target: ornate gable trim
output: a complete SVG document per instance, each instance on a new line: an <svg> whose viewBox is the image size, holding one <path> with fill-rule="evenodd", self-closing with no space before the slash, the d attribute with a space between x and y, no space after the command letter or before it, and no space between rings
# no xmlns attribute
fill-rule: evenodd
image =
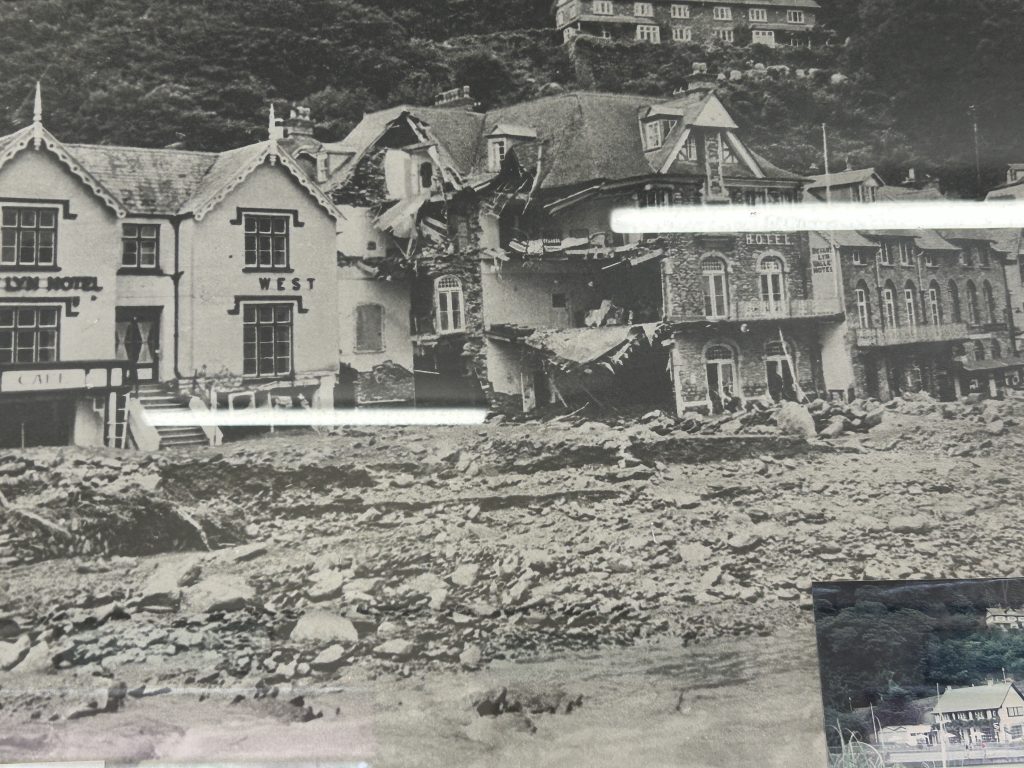
<svg viewBox="0 0 1024 768"><path fill-rule="evenodd" d="M277 145L276 141L268 141L260 152L226 183L210 198L192 212L195 220L200 221L245 181L258 168L269 159L272 165L280 162L291 174L337 222L344 219L343 214L292 158L289 154Z"/></svg>
<svg viewBox="0 0 1024 768"><path fill-rule="evenodd" d="M70 154L66 147L47 130L38 124L25 128L13 135L12 139L0 157L0 169L30 144L34 144L36 152L44 146L100 199L115 212L118 218L125 218L128 212L118 199L90 174L80 162Z"/></svg>

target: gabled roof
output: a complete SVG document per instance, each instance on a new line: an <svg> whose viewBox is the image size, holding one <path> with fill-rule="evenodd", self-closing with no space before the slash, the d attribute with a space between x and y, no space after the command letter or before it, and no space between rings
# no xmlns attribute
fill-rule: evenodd
<svg viewBox="0 0 1024 768"><path fill-rule="evenodd" d="M919 189L897 186L882 186L876 188L876 200L896 202L931 200L944 200L943 195L936 189L931 187L927 187Z"/></svg>
<svg viewBox="0 0 1024 768"><path fill-rule="evenodd" d="M998 236L998 231L986 229L949 229L947 230L938 230L939 234L947 240L959 240L982 241L993 242L997 240Z"/></svg>
<svg viewBox="0 0 1024 768"><path fill-rule="evenodd" d="M281 163L335 220L343 217L340 211L288 153L274 142L267 141L220 153L83 144L63 144L40 125L32 125L13 134L0 138L0 167L39 138L39 144L52 152L121 217L129 215L154 215L171 216L189 214L200 220L264 162Z"/></svg>
<svg viewBox="0 0 1024 768"><path fill-rule="evenodd" d="M821 189L828 187L839 187L863 183L872 179L884 186L884 182L873 167L864 169L852 169L826 174L811 176L811 183L807 185L806 190Z"/></svg>
<svg viewBox="0 0 1024 768"><path fill-rule="evenodd" d="M651 167L675 157L669 144L678 143L689 124L732 130L733 121L712 91L700 89L669 99L658 99L636 94L616 94L580 91L558 94L504 107L482 114L458 108L417 107L402 106L367 115L345 139L331 147L353 153L356 159L346 165L349 170L380 140L395 121L405 117L418 123L436 144L442 161L449 160L466 183L489 180L495 176L488 168L487 139L495 129L530 142L534 137L543 147L539 189L562 189L609 181L619 181L648 177L658 172ZM666 148L656 153L645 153L641 137L640 122L645 116L658 114L681 119L666 138ZM766 178L770 180L801 181L801 176L779 168L751 152L749 173L725 174L732 177ZM703 165L672 165L673 175L704 175ZM529 160L519 159L523 166L535 168L536 153Z"/></svg>
<svg viewBox="0 0 1024 768"><path fill-rule="evenodd" d="M69 150L44 127L37 122L5 137L0 137L0 169L17 154L32 145L37 149L47 149L90 189L98 197L120 217L127 216L127 209L92 173L70 154Z"/></svg>
<svg viewBox="0 0 1024 768"><path fill-rule="evenodd" d="M976 686L954 689L947 689L940 697L933 711L937 714L999 709L1015 686L1013 682Z"/></svg>

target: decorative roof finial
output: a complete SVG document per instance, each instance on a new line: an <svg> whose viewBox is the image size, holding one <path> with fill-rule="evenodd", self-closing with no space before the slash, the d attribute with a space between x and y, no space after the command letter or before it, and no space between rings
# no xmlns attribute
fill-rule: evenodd
<svg viewBox="0 0 1024 768"><path fill-rule="evenodd" d="M37 79L34 100L33 118L34 148L38 150L40 148L42 140L42 108L41 85Z"/></svg>

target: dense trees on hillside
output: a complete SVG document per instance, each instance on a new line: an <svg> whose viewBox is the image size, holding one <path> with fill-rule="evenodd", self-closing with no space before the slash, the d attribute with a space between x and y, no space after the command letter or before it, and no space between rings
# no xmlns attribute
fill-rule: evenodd
<svg viewBox="0 0 1024 768"><path fill-rule="evenodd" d="M824 21L836 31L831 48L774 51L757 46L655 46L581 39L574 47L564 47L552 28L550 0L145 0L10 0L0 5L0 131L11 130L29 120L33 81L44 82L48 125L66 139L159 146L180 140L190 147L221 148L264 135L267 103L308 102L324 138L339 139L365 111L401 102L426 103L440 90L469 83L484 107L536 96L549 84L667 95L682 82L693 60L707 61L714 70L744 69L756 61L824 70L818 79L768 79L724 84L722 92L755 145L776 163L804 172L820 162L820 123L829 122L834 165L874 163L894 182L911 166L940 175L948 186L969 195L977 191L970 106L976 107L984 187L998 181L1004 162L1024 159L1024 47L1024 6L1017 0L822 0ZM843 72L850 80L836 87L827 80L830 72Z"/></svg>
<svg viewBox="0 0 1024 768"><path fill-rule="evenodd" d="M816 594L815 608L826 722L832 726L838 721L865 736L872 728L866 708L870 703L881 726L919 722L922 698L935 696L937 688L977 685L1008 676L1024 682L1024 632L991 630L985 627L986 607L1024 605L1024 583L1020 580L986 580L956 583L940 582L891 587L846 585L836 591Z"/></svg>

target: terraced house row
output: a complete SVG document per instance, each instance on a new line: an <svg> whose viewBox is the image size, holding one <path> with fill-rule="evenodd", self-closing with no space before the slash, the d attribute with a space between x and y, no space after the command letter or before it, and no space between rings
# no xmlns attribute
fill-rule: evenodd
<svg viewBox="0 0 1024 768"><path fill-rule="evenodd" d="M1013 232L752 233L728 235L623 235L610 230L614 208L717 204L767 205L813 197L821 182L777 167L746 144L711 82L697 76L670 99L575 91L480 113L464 89L448 92L432 107L401 106L368 115L339 142L319 141L307 108L296 107L287 120L270 119L266 141L220 153L62 143L43 126L41 103L32 124L0 140L0 409L0 444L15 445L75 443L139 448L216 443L224 436L216 426L188 426L188 414L270 408L475 404L513 411L630 405L715 411L757 399L878 396L925 388L946 399L974 391L996 396L1018 382L1019 273ZM871 199L919 195L920 191L888 186L870 172ZM182 416L177 427L160 426L155 414Z"/></svg>
<svg viewBox="0 0 1024 768"><path fill-rule="evenodd" d="M780 45L805 46L810 45L817 22L817 13L820 7L816 0L688 0L682 3L671 0L650 0L643 2L628 0L556 0L554 7L556 28L567 42L579 35L590 35L611 40L633 40L651 43L674 42L688 43L712 36L725 43L753 43L775 47Z"/></svg>

